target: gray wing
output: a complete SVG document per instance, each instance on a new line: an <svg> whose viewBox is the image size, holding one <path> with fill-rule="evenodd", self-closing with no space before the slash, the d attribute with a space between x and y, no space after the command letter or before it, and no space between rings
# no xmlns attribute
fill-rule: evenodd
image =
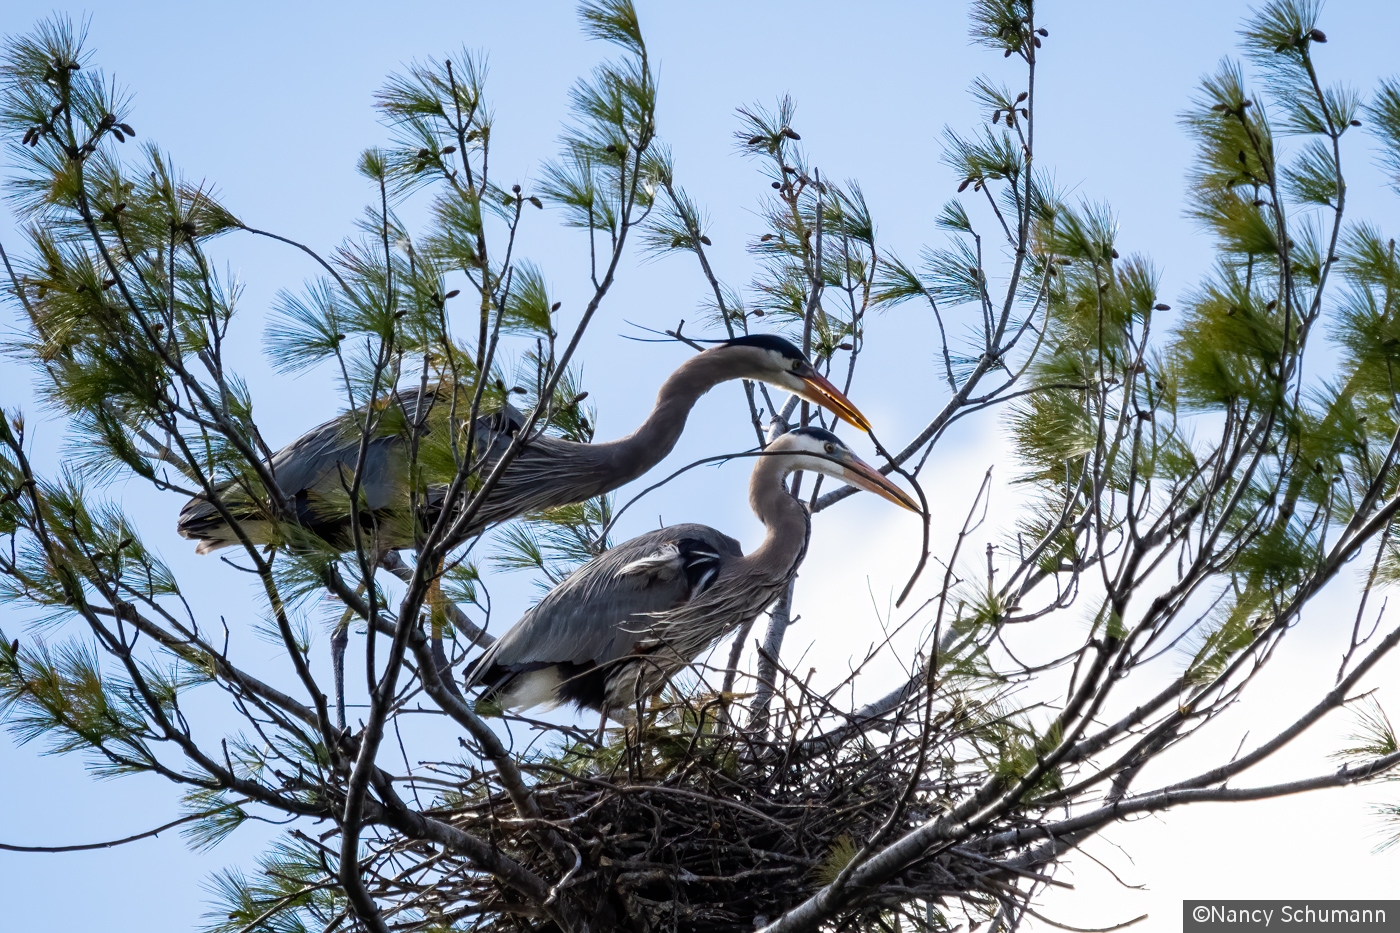
<svg viewBox="0 0 1400 933"><path fill-rule="evenodd" d="M495 674L552 664L601 665L628 654L648 624L647 614L666 612L683 605L706 590L727 564L743 554L738 542L712 528L697 524L681 524L646 533L615 547L575 572L534 606L476 664L472 682L491 682Z"/></svg>
<svg viewBox="0 0 1400 933"><path fill-rule="evenodd" d="M347 472L353 471L357 447L346 437L347 417L340 416L309 431L274 453L269 464L283 494L292 499L304 524L312 516L299 513L310 510L306 494L317 490L317 484L339 463L345 463ZM178 519L178 529L182 536L227 544L232 538L225 539L224 519L203 495L193 497L183 506ZM226 480L215 485L215 491L238 518L249 517L240 487L233 480ZM385 474L391 437L373 439L366 456L374 456L376 472ZM375 494L383 494L377 486Z"/></svg>
<svg viewBox="0 0 1400 933"><path fill-rule="evenodd" d="M342 416L311 431L273 455L272 465L278 484L290 498L304 491L335 492L352 479L360 445L360 432L350 417ZM406 444L409 432L418 419L419 405L418 392L410 390L397 394L391 416L386 416L377 436L372 437L366 449L365 463L361 484L369 511L406 505ZM503 410L480 415L474 424L474 458L485 452L487 464L495 461L510 443L511 436L525 423L520 411L508 405ZM442 407L449 402L429 395L423 400L427 404Z"/></svg>
<svg viewBox="0 0 1400 933"><path fill-rule="evenodd" d="M343 502L342 482L349 484L358 458L361 435L350 415L342 415L316 427L273 454L270 465L279 487L292 503L302 524L313 528L322 522L342 516L326 515L325 501ZM368 509L375 511L406 505L406 459L404 449L408 428L418 420L418 392L410 390L398 394L379 431L368 443L361 484ZM500 456L525 420L519 411L508 405L501 410L479 416L474 426L474 450L486 452L488 463ZM186 537L221 541L223 520L213 505L200 495L190 499L180 513L178 529ZM234 484L228 480L216 487L220 493L233 495ZM426 400L433 405L446 405L445 400L430 395ZM343 506L334 506L331 511L343 511Z"/></svg>

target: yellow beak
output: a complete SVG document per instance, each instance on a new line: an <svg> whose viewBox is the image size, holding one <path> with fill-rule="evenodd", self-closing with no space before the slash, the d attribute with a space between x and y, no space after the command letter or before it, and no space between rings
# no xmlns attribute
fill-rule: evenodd
<svg viewBox="0 0 1400 933"><path fill-rule="evenodd" d="M831 411L843 420L862 431L868 432L872 429L869 421L839 389L827 379L819 374L814 373L809 376L802 377L807 391L797 393L805 399Z"/></svg>
<svg viewBox="0 0 1400 933"><path fill-rule="evenodd" d="M913 512L922 514L922 510L915 500L887 477L871 466L857 458L852 457L852 462L845 464L845 479L853 485L872 492Z"/></svg>

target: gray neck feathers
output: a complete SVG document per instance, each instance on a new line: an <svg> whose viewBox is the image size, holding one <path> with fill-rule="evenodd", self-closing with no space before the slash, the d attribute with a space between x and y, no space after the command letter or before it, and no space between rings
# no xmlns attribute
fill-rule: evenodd
<svg viewBox="0 0 1400 933"><path fill-rule="evenodd" d="M660 389L651 414L633 433L618 440L587 444L541 435L530 442L507 470L473 527L477 528L543 509L582 501L618 488L643 474L670 453L682 433L691 407L704 393L718 383L741 376L735 369L736 360L720 352L695 354L670 375Z"/></svg>
<svg viewBox="0 0 1400 933"><path fill-rule="evenodd" d="M592 445L601 462L616 477L612 489L642 475L671 452L683 431L690 411L699 398L717 384L738 377L738 373L732 371L734 361L727 358L726 354L709 351L692 356L669 376L659 390L655 405L646 420L631 434L617 440Z"/></svg>
<svg viewBox="0 0 1400 933"><path fill-rule="evenodd" d="M806 508L787 491L783 481L792 470L793 458L779 455L759 458L750 481L750 505L765 526L766 535L759 547L742 559L752 571L771 577L774 583L785 583L805 555L810 532L810 517Z"/></svg>

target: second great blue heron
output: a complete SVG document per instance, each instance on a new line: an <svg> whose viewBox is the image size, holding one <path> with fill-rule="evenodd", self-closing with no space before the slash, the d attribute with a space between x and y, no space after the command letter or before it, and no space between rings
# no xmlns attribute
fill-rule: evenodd
<svg viewBox="0 0 1400 933"><path fill-rule="evenodd" d="M649 532L613 548L575 572L542 599L468 670L467 685L484 687L482 699L509 709L570 702L618 718L642 698L653 694L722 636L756 617L783 593L806 552L810 529L808 509L787 491L783 479L797 469L829 475L876 493L912 511L921 511L907 493L853 454L843 442L825 430L808 427L783 435L760 456L750 480L750 504L767 529L763 543L746 557L736 541L708 526L685 523Z"/></svg>

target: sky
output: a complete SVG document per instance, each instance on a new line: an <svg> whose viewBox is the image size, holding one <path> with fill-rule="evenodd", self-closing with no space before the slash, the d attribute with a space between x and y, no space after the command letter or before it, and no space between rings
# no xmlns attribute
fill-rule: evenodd
<svg viewBox="0 0 1400 933"><path fill-rule="evenodd" d="M571 3L289 3L191 4L125 0L58 8L89 21L96 61L135 94L130 119L141 141L156 141L191 179L211 182L240 219L329 251L350 229L370 194L353 169L359 151L387 139L370 106L383 77L415 58L453 56L463 47L488 53L497 179L534 185L567 117L568 87L609 52L580 35ZM885 247L909 258L941 240L932 219L959 180L938 162L942 129L976 125L966 86L975 75L1002 67L999 57L968 44L964 3L639 3L641 22L660 75L659 131L674 153L679 181L707 209L718 275L739 287L754 273L743 244L760 228L757 210L767 182L734 149L735 107L793 94L806 151L826 177L861 181ZM1111 204L1120 221L1120 248L1150 255L1162 272L1162 299L1175 304L1209 266L1211 244L1180 207L1191 146L1175 120L1201 77L1232 49L1247 4L1228 0L1145 3L1043 3L1039 17L1050 30L1038 75L1040 160L1076 198ZM1257 804L1184 808L1111 829L1069 860L1061 876L1076 887L1047 894L1042 912L1077 927L1105 926L1149 912L1148 929L1173 929L1183 897L1379 897L1394 891L1400 852L1375 853L1373 803L1400 798L1394 789L1373 786ZM118 849L67 855L0 855L0 897L10 929L101 928L114 932L194 929L207 905L202 882L224 865L248 865L276 827L249 826L211 852L190 853L175 832ZM873 639L916 555L918 524L877 498L856 496L817 519L786 654L835 681ZM656 386L688 350L626 339L700 315L706 286L692 260L629 261L580 350L584 383L599 411L599 437L621 436L646 415ZM94 782L74 757L43 757L0 736L0 841L23 844L85 843L141 831L177 815L176 795L157 778ZM279 289L297 290L316 271L300 253L266 242L228 236L213 251L245 287L232 345L274 448L336 410L331 374L279 375L260 351L264 320ZM1246 733L1263 735L1326 689L1342 647L1339 623L1355 611L1345 583L1313 606L1245 704L1207 733L1195 754L1225 758ZM914 435L941 403L930 321L912 307L877 318L852 396L890 444ZM994 466L993 526L1009 523L1020 500L999 419L986 417L950 434L930 464L925 487L935 492L935 546L946 551L985 470ZM698 471L641 501L618 530L619 539L666 521L706 521L754 546L762 531L745 504L743 465ZM1400 5L1333 0L1321 22L1331 41L1317 53L1327 75L1367 90L1393 66ZM149 520L149 539L211 612L251 605L243 578L199 556L172 531L180 502L129 483L107 491ZM522 252L540 263L568 316L587 301L586 242L546 212L523 233ZM663 470L752 442L738 389L729 385L705 398ZM60 424L36 418L28 370L0 361L0 405L30 411L39 462L52 468L65 457ZM1400 229L1396 202L1357 140L1348 173L1356 215ZM1328 770L1326 755L1349 729L1336 715L1256 777L1261 781ZM0 8L0 34L22 33L53 6L12 0ZM500 619L513 619L534 597L528 580L503 579L495 591ZM12 213L0 203L0 242L17 249ZM3 336L16 334L16 308L0 307ZM0 629L18 635L25 622L0 609ZM1395 681L1392 663L1371 684Z"/></svg>

